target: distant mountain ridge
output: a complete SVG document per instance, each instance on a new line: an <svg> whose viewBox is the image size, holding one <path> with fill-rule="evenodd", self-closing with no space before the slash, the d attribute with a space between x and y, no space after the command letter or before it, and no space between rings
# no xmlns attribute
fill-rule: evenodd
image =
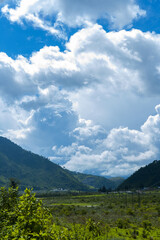
<svg viewBox="0 0 160 240"><path fill-rule="evenodd" d="M151 187L151 188L156 186L160 186L160 160L156 160L151 163L147 165L144 167L142 167L134 173L121 184L119 185L118 189L140 189L146 187Z"/></svg>
<svg viewBox="0 0 160 240"><path fill-rule="evenodd" d="M66 189L85 190L89 189L70 174L66 170L54 163L43 157L25 150L20 147L4 137L0 137L0 185L2 186L7 183L9 178L14 178L20 181L20 185L22 189L28 187L32 187L37 190L43 189L48 190L46 189L60 188Z"/></svg>
<svg viewBox="0 0 160 240"><path fill-rule="evenodd" d="M110 180L103 177L86 174L72 172L66 169L64 169L58 165L43 157L23 149L19 146L6 138L0 136L0 186L4 186L9 182L9 178L13 178L17 179L20 183L21 190L27 187L33 188L36 190L43 190L58 189L63 188L61 189L76 190L84 190L88 191L89 189L95 190L101 187L105 186L106 188L110 188L114 189L117 183L120 184L116 181L114 182Z"/></svg>
<svg viewBox="0 0 160 240"><path fill-rule="evenodd" d="M79 181L88 186L91 188L95 188L96 189L102 188L103 186L107 189L116 189L124 180L123 178L119 178L121 177L107 179L107 178L101 176L97 176L89 174L78 173L76 172L72 172L73 176L79 180Z"/></svg>

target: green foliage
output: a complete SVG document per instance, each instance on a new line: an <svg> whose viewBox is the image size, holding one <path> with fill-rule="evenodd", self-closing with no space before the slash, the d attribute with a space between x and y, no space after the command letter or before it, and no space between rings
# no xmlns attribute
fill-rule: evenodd
<svg viewBox="0 0 160 240"><path fill-rule="evenodd" d="M103 192L104 193L108 191L105 186L102 187L98 189L99 192ZM111 191L111 190L110 189L110 191Z"/></svg>
<svg viewBox="0 0 160 240"><path fill-rule="evenodd" d="M19 184L18 180L14 179L16 178L11 178L10 177L9 182L10 180L9 187L12 187L14 189L18 188Z"/></svg>
<svg viewBox="0 0 160 240"><path fill-rule="evenodd" d="M97 237L101 235L102 230L100 226L100 222L96 223L93 221L91 220L93 219L89 219L86 224L86 230L89 230L87 231L92 232L93 237Z"/></svg>
<svg viewBox="0 0 160 240"><path fill-rule="evenodd" d="M132 216L136 215L135 214L134 210L130 208L129 207L126 211L126 214Z"/></svg>
<svg viewBox="0 0 160 240"><path fill-rule="evenodd" d="M19 196L18 188L15 189L12 187L7 189L2 187L0 190L0 239L5 240L82 240L131 240L135 239L140 240L158 240L160 235L159 219L156 209L158 205L157 202L159 198L159 195L153 195L144 196L144 200L147 205L145 208L147 212L147 219L145 219L145 214L141 220L143 213L140 208L131 208L133 199L128 197L128 207L123 212L123 216L116 218L117 214L120 216L119 206L123 204L122 199L119 195L110 194L106 195L94 196L86 195L85 198L77 196L77 198L69 196L63 197L59 196L59 200L65 202L66 204L49 207L45 207L46 203L44 200L38 200L30 189L26 189L23 195ZM82 199L91 204L93 200L97 203L99 201L104 202L103 206L99 205L94 212L97 216L94 218L89 217L88 220L84 220L88 217L88 211L91 215L94 208L85 208L80 205ZM75 223L75 216L80 222L80 216L83 216L84 223ZM67 201L73 202L71 201L79 201L79 204L72 205L68 205ZM104 209L108 209L108 206L113 204L113 208L108 210L107 217L106 216ZM49 201L57 201L58 197L46 199ZM99 218L102 214L104 212L104 221L100 221ZM52 214L48 209L49 208L53 210ZM134 211L135 215L131 215L132 211ZM152 203L153 197L156 202ZM149 218L150 214L151 212L153 216ZM55 218L56 210L58 215ZM72 223L67 220L72 219ZM85 214L83 214L83 209L85 210ZM157 227L155 225L157 221Z"/></svg>
<svg viewBox="0 0 160 240"><path fill-rule="evenodd" d="M130 222L129 219L119 219L121 218L117 219L116 223L118 228L122 229L126 229L130 226Z"/></svg>
<svg viewBox="0 0 160 240"><path fill-rule="evenodd" d="M3 228L5 228L15 223L16 219L15 213L15 209L18 203L18 188L15 189L11 188L7 189L3 187L3 188L0 189L0 237L3 231Z"/></svg>
<svg viewBox="0 0 160 240"><path fill-rule="evenodd" d="M144 220L142 223L142 227L146 229L146 230L150 230L152 225L150 221L148 220Z"/></svg>
<svg viewBox="0 0 160 240"><path fill-rule="evenodd" d="M17 193L18 189L8 188L10 189L1 188L1 194L0 201L1 205L0 212L1 221L0 234L0 239L47 239L48 229L51 224L52 217L50 213L42 206L42 201L38 201L28 188L22 196L18 197Z"/></svg>
<svg viewBox="0 0 160 240"><path fill-rule="evenodd" d="M156 208L158 216L160 216L160 206L157 206Z"/></svg>
<svg viewBox="0 0 160 240"><path fill-rule="evenodd" d="M77 224L70 227L70 229L63 227L57 225L52 223L52 216L44 206L43 207L42 201L36 199L35 195L27 188L22 196L18 196L18 189L11 188L7 189L2 187L0 190L0 225L0 239L8 240L11 239L17 240L28 239L38 240L61 239L67 240L71 239L75 240L84 239L98 239L102 232L100 225L100 223L96 223L90 219L87 222L85 226Z"/></svg>

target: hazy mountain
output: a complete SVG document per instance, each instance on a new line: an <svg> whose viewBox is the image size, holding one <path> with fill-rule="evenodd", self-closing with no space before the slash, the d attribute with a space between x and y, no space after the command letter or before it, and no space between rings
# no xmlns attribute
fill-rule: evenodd
<svg viewBox="0 0 160 240"><path fill-rule="evenodd" d="M25 150L20 147L4 137L0 137L0 186L6 185L10 177L19 180L22 189L26 187L32 187L35 189L49 189L58 188L69 189L84 190L88 188L81 183L81 182L66 170L56 164L53 163L47 159L43 157Z"/></svg>
<svg viewBox="0 0 160 240"><path fill-rule="evenodd" d="M116 189L120 184L122 184L124 182L125 178L121 177L112 177L108 179L113 182Z"/></svg>
<svg viewBox="0 0 160 240"><path fill-rule="evenodd" d="M137 171L134 173L121 184L118 188L119 189L137 189L145 187L149 187L160 186L160 161L154 160L156 161L154 161L148 165L144 167L142 167Z"/></svg>
<svg viewBox="0 0 160 240"><path fill-rule="evenodd" d="M114 189L118 187L120 183L123 183L121 182L125 180L122 178L114 178L108 179L104 177L98 176L87 174L80 173L74 172L71 173L74 175L75 179L76 178L81 182L84 184L88 185L91 189L92 188L98 189L103 187L103 186L107 189Z"/></svg>

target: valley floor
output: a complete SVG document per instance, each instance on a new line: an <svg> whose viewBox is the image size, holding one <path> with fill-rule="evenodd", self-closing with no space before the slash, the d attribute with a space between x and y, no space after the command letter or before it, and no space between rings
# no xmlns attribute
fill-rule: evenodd
<svg viewBox="0 0 160 240"><path fill-rule="evenodd" d="M50 197L46 197L42 198L44 204L51 212L53 216L53 221L56 225L63 226L70 229L76 224L80 224L83 228L87 224L93 225L93 229L96 230L101 235L102 239L156 239L160 239L160 191L152 191L150 192L136 192L120 193L77 195L78 196L70 195L56 196Z"/></svg>
<svg viewBox="0 0 160 240"><path fill-rule="evenodd" d="M52 193L36 196L28 189L21 195L19 195L18 189L8 188L10 189L0 188L0 239L8 240L12 239L17 240L53 240L106 240L120 240L137 239L141 240L145 239L152 240L160 240L160 191L145 192L111 193L107 194L89 193L86 194L73 192L71 193Z"/></svg>

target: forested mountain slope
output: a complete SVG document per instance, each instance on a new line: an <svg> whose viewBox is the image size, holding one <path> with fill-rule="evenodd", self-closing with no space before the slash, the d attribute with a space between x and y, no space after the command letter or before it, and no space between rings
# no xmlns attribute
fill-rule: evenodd
<svg viewBox="0 0 160 240"><path fill-rule="evenodd" d="M76 172L72 172L73 176L78 179L78 180L84 184L85 184L91 187L92 188L99 189L103 187L103 186L107 189L114 189L118 187L124 180L123 178L112 178L108 179L104 177L100 176L97 176L89 174L78 173Z"/></svg>
<svg viewBox="0 0 160 240"><path fill-rule="evenodd" d="M158 160L156 160L154 161L148 165L144 167L142 167L137 171L133 174L121 184L118 188L121 189L137 189L145 187L149 187L160 186L160 161Z"/></svg>
<svg viewBox="0 0 160 240"><path fill-rule="evenodd" d="M79 182L77 178L76 178L66 170L43 157L25 150L20 147L4 137L0 137L0 185L2 186L8 183L9 178L14 178L18 180L22 189L26 187L32 187L35 189L50 189L57 188L70 189L83 190L88 189L83 184Z"/></svg>

